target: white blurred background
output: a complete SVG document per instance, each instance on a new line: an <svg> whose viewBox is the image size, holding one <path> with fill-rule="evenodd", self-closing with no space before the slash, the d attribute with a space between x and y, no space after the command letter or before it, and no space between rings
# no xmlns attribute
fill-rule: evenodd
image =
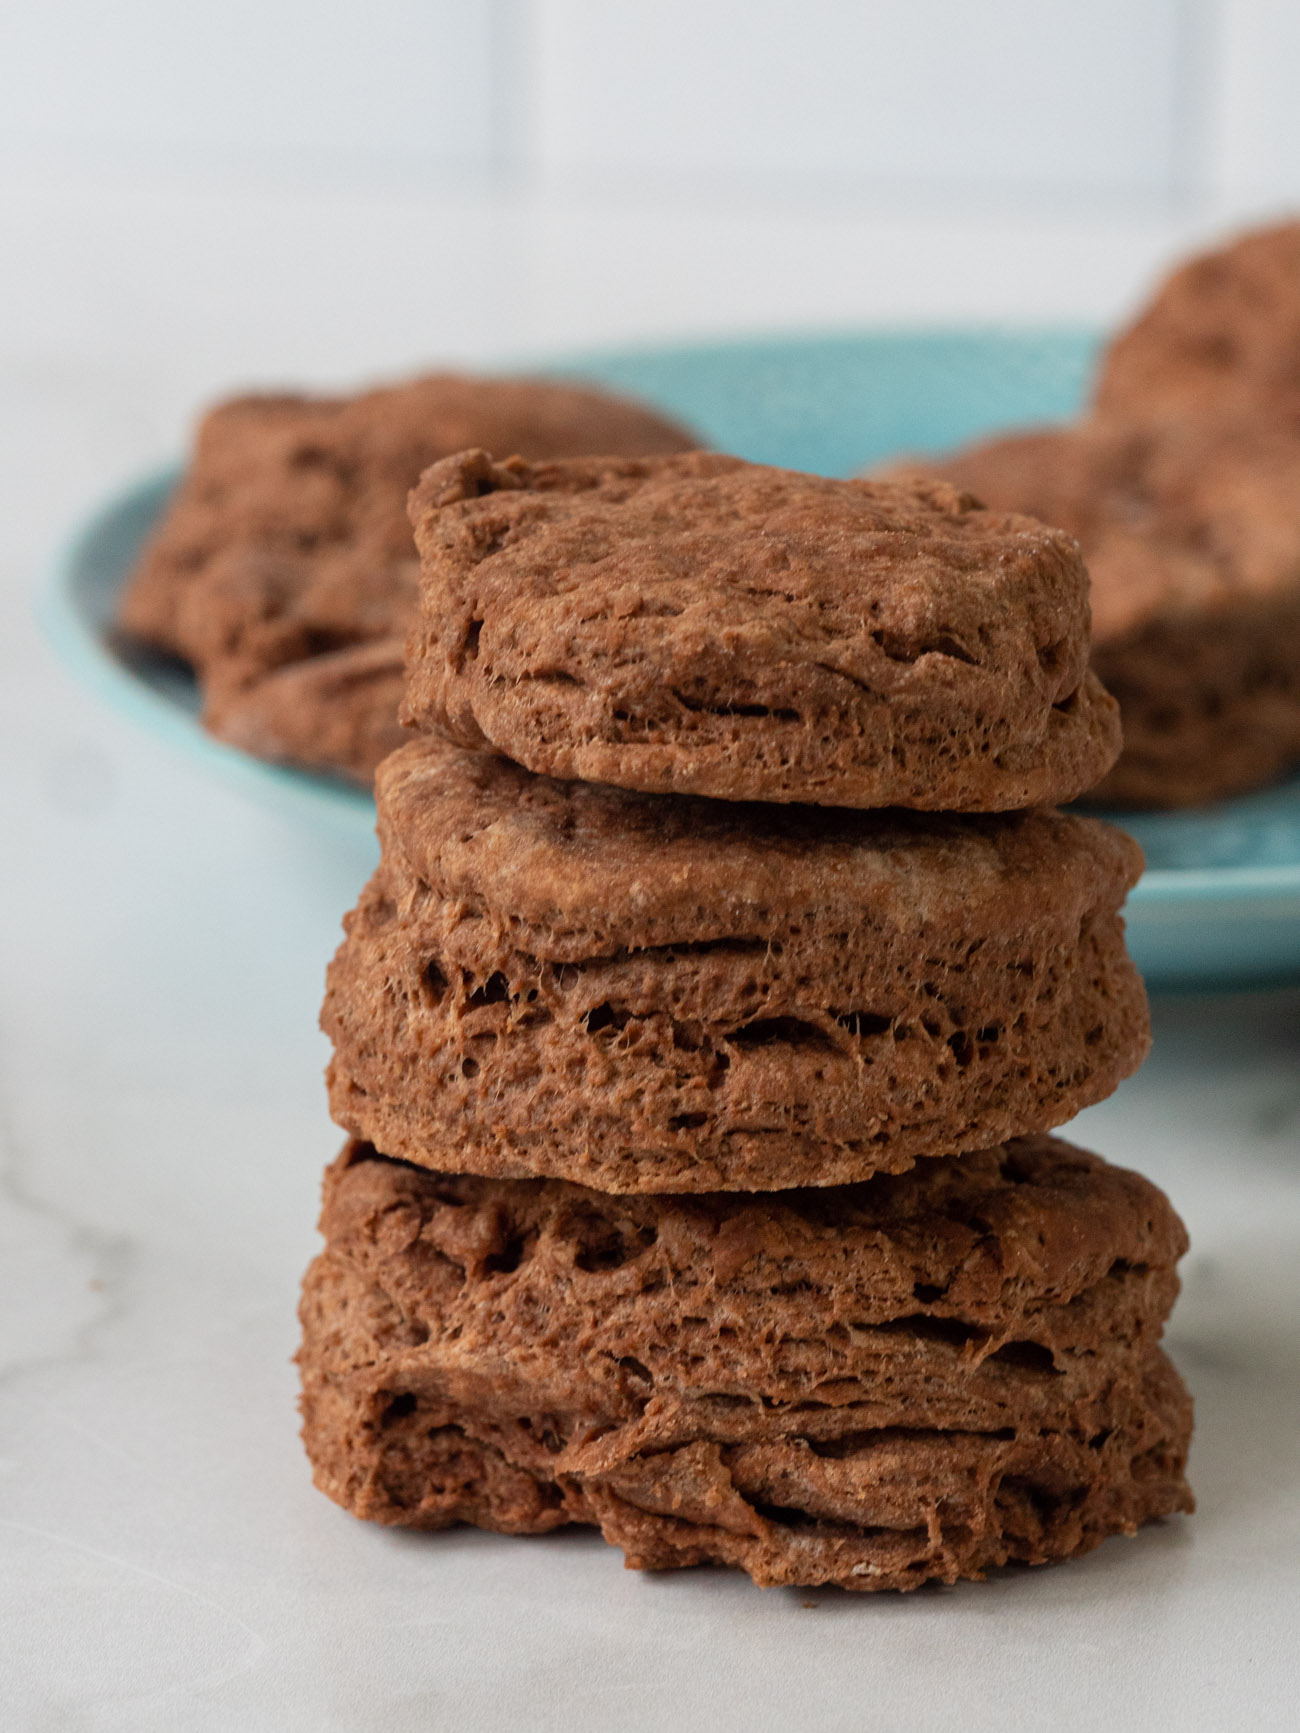
<svg viewBox="0 0 1300 1733"><path fill-rule="evenodd" d="M171 450L196 399L239 382L349 380L442 358L493 359L645 338L892 321L1116 321L1168 260L1205 235L1300 200L1300 8L1287 0L282 0L7 0L0 15L0 181L8 262L0 292L0 387L45 401L84 394L87 413L117 391L132 403L128 441Z"/></svg>

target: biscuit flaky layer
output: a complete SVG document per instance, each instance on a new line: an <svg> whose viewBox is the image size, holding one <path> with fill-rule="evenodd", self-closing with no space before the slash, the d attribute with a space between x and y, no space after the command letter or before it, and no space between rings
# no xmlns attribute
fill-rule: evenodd
<svg viewBox="0 0 1300 1733"><path fill-rule="evenodd" d="M597 390L548 381L439 374L346 397L251 395L218 406L203 419L191 466L139 563L123 599L122 624L131 634L193 663L204 689L204 723L214 734L258 756L333 770L368 784L376 764L404 738L396 719L403 686L403 641L415 618L417 559L406 511L407 494L427 465L470 444L541 458L596 452L632 454L688 450L694 438L646 408Z"/></svg>
<svg viewBox="0 0 1300 1733"><path fill-rule="evenodd" d="M421 615L410 645L405 718L471 747L488 744L535 771L637 789L745 800L962 811L1005 810L1072 799L1100 780L1120 750L1116 707L1088 670L1088 579L1070 539L932 484L902 487L805 475L702 453L627 461L496 462L479 450L434 465L411 498L411 515L421 556Z"/></svg>
<svg viewBox="0 0 1300 1733"><path fill-rule="evenodd" d="M1092 576L1093 667L1121 706L1125 745L1119 761L1090 797L1126 806L1179 806L1214 799L1264 784L1300 760L1300 443L1292 432L1257 423L1205 419L1147 426L1104 420L1004 437L935 461L941 474L1000 508L1028 511L1077 536Z"/></svg>
<svg viewBox="0 0 1300 1733"><path fill-rule="evenodd" d="M950 1582L1014 1560L1037 1564L1088 1550L1106 1536L1193 1505L1183 1475L1191 1402L1158 1345L1186 1238L1165 1197L1147 1181L1051 1138L1034 1138L851 1187L768 1195L616 1198L557 1181L499 1181L426 1171L349 1144L326 1177L323 1252L306 1275L302 1305L303 1432L319 1487L362 1518L428 1529L462 1522L527 1534L573 1522L597 1524L633 1566L654 1568L714 1561L743 1567L758 1583L907 1589L933 1578Z"/></svg>
<svg viewBox="0 0 1300 1733"><path fill-rule="evenodd" d="M322 1023L332 1040L331 1107L340 1125L397 1157L485 1174L558 1176L614 1192L765 1189L860 1180L873 1172L1055 1126L1106 1095L1140 1063L1149 1042L1145 993L1125 949L1119 907L1142 865L1136 845L1109 826L1052 812L975 816L865 813L671 799L535 777L508 762L418 739L387 760L376 780L383 856L330 970Z"/></svg>

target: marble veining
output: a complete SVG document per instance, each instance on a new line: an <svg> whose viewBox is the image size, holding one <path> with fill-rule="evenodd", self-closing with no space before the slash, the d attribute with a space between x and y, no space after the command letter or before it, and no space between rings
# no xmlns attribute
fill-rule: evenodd
<svg viewBox="0 0 1300 1733"><path fill-rule="evenodd" d="M32 1193L23 1176L19 1144L9 1111L6 1070L0 1045L0 1270L0 1385L21 1370L73 1362L90 1351L92 1332L110 1317L120 1302L119 1286L128 1255L126 1242L103 1234L90 1223Z"/></svg>

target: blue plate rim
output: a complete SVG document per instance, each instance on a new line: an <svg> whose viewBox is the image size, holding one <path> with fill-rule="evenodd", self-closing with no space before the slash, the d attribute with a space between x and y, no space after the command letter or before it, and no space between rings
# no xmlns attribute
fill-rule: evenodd
<svg viewBox="0 0 1300 1733"><path fill-rule="evenodd" d="M100 500L57 546L36 596L37 621L64 666L116 710L165 742L192 755L250 791L265 796L288 794L300 806L308 806L328 818L368 819L373 829L373 800L370 794L304 771L262 761L207 734L199 721L129 670L78 605L76 586L80 564L105 530L124 511L176 484L184 470L181 462L172 462L140 475Z"/></svg>
<svg viewBox="0 0 1300 1733"><path fill-rule="evenodd" d="M181 750L187 751L254 794L288 799L334 821L373 830L374 808L371 795L306 771L263 762L206 734L199 721L129 670L78 605L75 582L84 557L115 517L180 479L182 464L174 461L137 476L105 496L85 514L56 547L36 599L36 612L46 637L67 668L120 712ZM1185 902L1231 904L1275 897L1300 897L1300 863L1272 865L1147 869L1129 896L1129 905L1150 916ZM600 353L587 353L581 365L599 366ZM1108 812L1100 816L1123 827L1124 814ZM741 348L761 338L736 338L727 346ZM580 364L575 357L572 363L551 361L551 368ZM890 335L883 329L870 331L870 337ZM945 333L937 328L925 330L928 337ZM819 334L832 343L836 333Z"/></svg>

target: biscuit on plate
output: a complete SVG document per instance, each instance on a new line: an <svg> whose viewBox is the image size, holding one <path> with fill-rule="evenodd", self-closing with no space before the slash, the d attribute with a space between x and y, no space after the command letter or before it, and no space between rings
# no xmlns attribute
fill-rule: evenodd
<svg viewBox="0 0 1300 1733"><path fill-rule="evenodd" d="M686 450L697 442L686 431L647 409L594 389L544 381L436 375L348 397L248 396L220 405L201 422L191 465L143 554L123 599L120 624L129 635L193 663L203 688L205 725L217 736L257 756L335 772L368 785L377 762L404 738L395 719L403 684L402 647L415 612L417 560L406 510L406 496L427 464L474 443L542 458L593 452L631 455Z"/></svg>
<svg viewBox="0 0 1300 1733"><path fill-rule="evenodd" d="M1257 415L1300 429L1300 221L1250 231L1222 247L1199 255L1177 268L1162 284L1140 316L1108 346L1101 363L1094 395L1095 407L1103 413L1141 421L1184 420L1208 415L1232 419Z"/></svg>
<svg viewBox="0 0 1300 1733"><path fill-rule="evenodd" d="M1124 806L1171 807L1196 804L1262 786L1300 762L1300 439L1262 422L1202 419L1156 425L1099 419L992 440L934 462L939 473L1000 509L1031 512L1077 536L1092 580L1092 666L1121 706L1125 745L1117 764L1088 798Z"/></svg>

